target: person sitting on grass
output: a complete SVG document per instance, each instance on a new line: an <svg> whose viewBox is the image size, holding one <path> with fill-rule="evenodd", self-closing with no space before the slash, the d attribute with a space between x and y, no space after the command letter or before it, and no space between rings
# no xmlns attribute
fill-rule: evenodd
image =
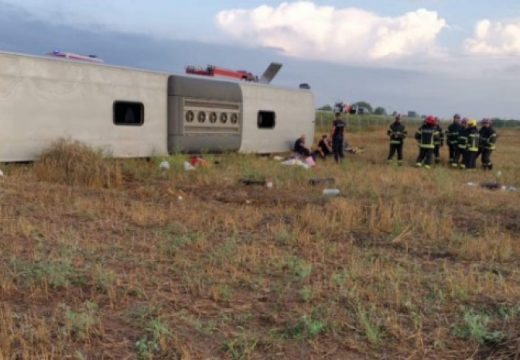
<svg viewBox="0 0 520 360"><path fill-rule="evenodd" d="M312 155L311 151L305 144L305 139L306 141L305 135L302 134L295 142L294 147L294 152L298 155L304 159Z"/></svg>
<svg viewBox="0 0 520 360"><path fill-rule="evenodd" d="M318 148L317 152L321 158L325 160L327 156L332 155L333 153L330 140L329 139L327 134L324 134L318 144Z"/></svg>

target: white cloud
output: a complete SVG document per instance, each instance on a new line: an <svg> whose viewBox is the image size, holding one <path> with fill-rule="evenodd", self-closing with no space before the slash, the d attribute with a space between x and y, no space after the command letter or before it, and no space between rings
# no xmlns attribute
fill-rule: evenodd
<svg viewBox="0 0 520 360"><path fill-rule="evenodd" d="M475 28L475 32L473 38L467 39L465 43L465 47L468 52L478 55L484 55L501 56L520 55L520 21L512 22L493 22L486 19L478 22Z"/></svg>
<svg viewBox="0 0 520 360"><path fill-rule="evenodd" d="M260 46L277 48L287 55L301 58L327 60L338 62L386 61L421 55L431 55L437 52L436 40L439 33L447 24L436 12L422 9L406 13L398 17L385 17L357 8L347 8L339 9L329 6L319 6L310 1L282 2L277 8L265 5L252 9L233 9L219 12L216 18L218 27L237 41L253 46Z"/></svg>

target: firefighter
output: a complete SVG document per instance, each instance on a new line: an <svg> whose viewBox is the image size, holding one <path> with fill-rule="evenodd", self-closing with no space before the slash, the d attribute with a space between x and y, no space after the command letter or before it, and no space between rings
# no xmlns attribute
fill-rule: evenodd
<svg viewBox="0 0 520 360"><path fill-rule="evenodd" d="M468 120L467 118L463 118L460 125L458 138L457 139L457 151L455 155L455 167L459 166L461 169L465 169L465 156L468 138L467 137L468 125L467 127Z"/></svg>
<svg viewBox="0 0 520 360"><path fill-rule="evenodd" d="M446 133L448 149L449 149L449 162L452 167L457 167L457 160L458 142L458 138L461 127L460 122L460 114L455 114L453 118L453 122L449 126Z"/></svg>
<svg viewBox="0 0 520 360"><path fill-rule="evenodd" d="M476 161L477 155L479 148L479 139L480 135L477 126L477 120L472 119L468 121L468 127L466 133L467 140L467 144L465 154L465 168L468 170L472 170L476 168Z"/></svg>
<svg viewBox="0 0 520 360"><path fill-rule="evenodd" d="M479 132L480 136L479 146L479 150L477 156L481 154L482 156L481 161L483 170L492 170L493 166L491 159L491 155L495 147L497 135L495 131L492 127L492 123L491 120L486 118L481 121L482 126Z"/></svg>
<svg viewBox="0 0 520 360"><path fill-rule="evenodd" d="M435 125L435 117L429 115L425 120L423 125L416 131L415 137L418 143L420 149L418 157L416 162L416 166L419 167L423 166L428 169L432 166L433 154L435 146L435 141L438 141L439 135Z"/></svg>
<svg viewBox="0 0 520 360"><path fill-rule="evenodd" d="M401 166L403 162L403 146L404 140L407 134L405 127L400 120L400 115L398 114L395 118L394 122L392 123L387 131L387 135L389 136L390 140L390 145L389 154L387 160L390 162L394 156L395 153L397 152L398 165Z"/></svg>
<svg viewBox="0 0 520 360"><path fill-rule="evenodd" d="M444 132L437 117L435 117L435 128L439 135L438 136L434 142L434 151L435 163L438 164L440 163L440 149L444 144Z"/></svg>
<svg viewBox="0 0 520 360"><path fill-rule="evenodd" d="M333 126L331 131L332 145L332 149L334 154L334 158L337 163L341 163L340 162L344 157L344 133L346 125L344 121L341 118L341 114L336 112L335 116L335 120L333 122Z"/></svg>

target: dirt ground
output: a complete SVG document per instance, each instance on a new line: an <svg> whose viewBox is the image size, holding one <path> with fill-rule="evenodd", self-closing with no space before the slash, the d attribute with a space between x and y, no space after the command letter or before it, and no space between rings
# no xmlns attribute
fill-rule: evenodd
<svg viewBox="0 0 520 360"><path fill-rule="evenodd" d="M61 170L38 168L38 164L2 165L6 176L0 179L0 359L471 359L519 359L520 353L520 193L490 190L466 184L496 181L520 188L520 133L501 129L494 172L452 170L446 164L446 152L443 148L443 163L429 171L412 167L417 149L411 138L407 140L405 166L386 163L387 140L383 130L348 135L350 144L363 147L365 152L349 156L340 166L329 159L310 169L285 167L271 157L231 154L205 157L211 165L188 173L182 169L183 156L169 157L172 167L168 172L158 168L160 160L102 160L121 171L120 181L66 185L47 174ZM309 179L334 178L340 197L323 197L323 185L312 186ZM274 187L241 184L240 179L271 180Z"/></svg>

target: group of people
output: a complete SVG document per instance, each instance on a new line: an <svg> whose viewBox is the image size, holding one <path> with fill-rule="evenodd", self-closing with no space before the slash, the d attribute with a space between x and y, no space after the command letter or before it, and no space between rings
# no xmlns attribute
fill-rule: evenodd
<svg viewBox="0 0 520 360"><path fill-rule="evenodd" d="M322 159L326 159L328 156L333 155L336 162L340 163L344 156L345 141L344 136L346 124L341 118L339 113L336 113L332 126L330 138L328 134L323 134L318 144L317 150L313 152L305 144L305 135L301 135L296 141L294 145L294 149L295 153L305 158L311 156L315 161L318 156Z"/></svg>
<svg viewBox="0 0 520 360"><path fill-rule="evenodd" d="M437 117L431 116L426 117L423 123L416 132L414 136L418 143L419 153L416 162L417 167L430 168L434 162L440 164L440 149L444 146L445 140L449 151L449 162L452 167L466 169L475 169L477 158L481 155L482 168L490 171L493 167L491 155L495 147L497 135L492 126L491 120L486 118L482 120L479 130L477 120L464 118L456 114L446 131L443 130ZM340 162L344 158L345 142L344 136L346 125L342 119L340 113L336 113L330 135L326 134L322 135L316 151L312 151L305 144L305 135L301 135L294 144L294 152L304 158L312 157L314 161L318 157L325 159L332 154L336 162ZM401 122L401 118L398 114L389 127L387 132L390 142L390 147L387 160L391 162L397 153L397 165L403 165L403 147L407 132L405 125Z"/></svg>
<svg viewBox="0 0 520 360"><path fill-rule="evenodd" d="M482 168L490 171L493 167L491 155L495 147L497 135L490 119L482 119L481 128L477 128L477 120L462 118L457 113L445 133L440 125L438 118L431 116L426 117L424 122L416 132L414 136L418 143L419 149L419 154L416 161L416 166L430 168L434 162L440 163L440 149L444 144L445 136L449 152L449 162L452 167L459 167L463 169L475 169L477 159L481 154ZM391 161L396 153L398 164L402 164L403 158L403 144L407 134L405 127L401 122L400 116L397 115L387 131L390 141L390 149L387 161Z"/></svg>

